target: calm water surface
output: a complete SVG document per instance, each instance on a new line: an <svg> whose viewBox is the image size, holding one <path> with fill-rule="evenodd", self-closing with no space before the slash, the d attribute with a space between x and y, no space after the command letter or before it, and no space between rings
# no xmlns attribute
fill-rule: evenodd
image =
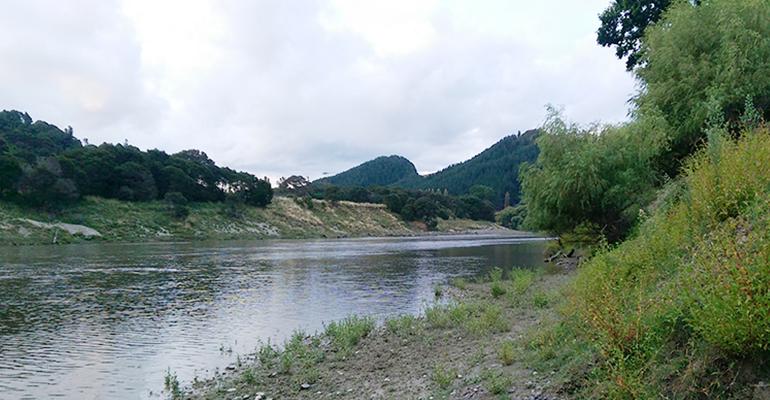
<svg viewBox="0 0 770 400"><path fill-rule="evenodd" d="M327 322L355 313L379 318L402 313L417 313L433 301L433 286L455 276L472 276L484 273L492 266L530 266L542 264L543 241L536 239L473 235L440 237L298 241L272 241L120 245L97 244L60 246L0 248L0 399L146 399L159 397L165 371L170 367L184 384L197 375L205 377L235 361L237 355L252 353L262 340L282 341L294 330L317 331Z"/></svg>

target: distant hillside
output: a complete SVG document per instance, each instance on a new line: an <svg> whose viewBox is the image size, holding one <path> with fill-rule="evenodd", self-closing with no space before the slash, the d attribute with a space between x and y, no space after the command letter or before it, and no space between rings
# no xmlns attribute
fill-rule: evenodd
<svg viewBox="0 0 770 400"><path fill-rule="evenodd" d="M472 158L459 164L455 164L433 174L428 175L415 182L406 182L412 188L447 189L449 193L457 195L467 193L471 186L479 184L491 187L495 192L496 197L494 202L496 206L501 207L503 203L505 193L509 191L511 198L511 204L518 203L520 190L518 177L519 165L524 162L532 162L536 160L539 152L535 140L539 130L530 130L518 135L512 135L505 137L493 145Z"/></svg>
<svg viewBox="0 0 770 400"><path fill-rule="evenodd" d="M495 192L495 204L499 209L503 205L505 193L509 191L512 205L518 202L520 190L518 176L519 165L523 162L533 162L538 157L538 149L535 141L539 130L530 130L518 135L512 135L505 137L487 149L470 159L461 163L452 165L438 172L424 176L418 175L414 166L408 159L399 156L379 157L337 175L319 180L314 183L327 183L342 186L394 186L409 189L429 189L446 190L451 194L457 195L466 194L471 186L479 184L491 187Z"/></svg>
<svg viewBox="0 0 770 400"><path fill-rule="evenodd" d="M403 157L395 155L389 156L382 156L366 162L339 174L330 177L319 179L315 183L336 185L341 186L386 186L394 184L398 182L418 178L419 176L414 165L407 159Z"/></svg>

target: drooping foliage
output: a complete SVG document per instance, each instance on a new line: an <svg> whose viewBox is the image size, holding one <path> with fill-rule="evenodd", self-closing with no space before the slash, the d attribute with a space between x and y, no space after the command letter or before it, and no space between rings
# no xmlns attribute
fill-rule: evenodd
<svg viewBox="0 0 770 400"><path fill-rule="evenodd" d="M644 123L633 123L622 126L591 126L585 128L565 123L556 111L552 108L538 143L540 150L540 155L536 163L524 167L522 171L522 181L524 200L528 208L527 225L539 229L557 232L569 231L583 224L587 224L611 238L618 239L633 224L640 210L651 200L658 176L652 164L654 158L665 145L665 139L650 133L663 128L662 121L649 119Z"/></svg>
<svg viewBox="0 0 770 400"><path fill-rule="evenodd" d="M163 199L167 193L174 192L191 201L223 201L227 196L254 206L264 206L272 200L272 189L268 181L249 174L217 166L206 154L198 150L187 150L171 155L159 150L142 151L136 147L125 144L82 145L73 135L71 128L63 131L52 125L39 121L34 123L28 114L15 111L2 111L0 117L0 195L27 204L54 208L88 195L132 201L146 201Z"/></svg>
<svg viewBox="0 0 770 400"><path fill-rule="evenodd" d="M574 230L577 224L605 224L629 235L623 242L595 246L593 256L580 265L575 281L566 292L561 321L537 334L530 343L544 369L567 371L568 386L577 398L649 399L761 398L767 394L765 383L770 377L770 187L770 131L767 126L770 90L770 0L704 0L697 7L685 1L675 2L659 22L649 28L643 40L644 65L636 69L642 84L631 123L600 129L548 129L541 140L541 158L524 173L524 194L528 208L527 222L557 231Z"/></svg>
<svg viewBox="0 0 770 400"><path fill-rule="evenodd" d="M734 142L727 134L714 134L708 146L688 162L676 195L665 200L666 204L644 220L633 237L616 247L603 250L583 266L570 293L566 319L558 329L539 339L538 346L550 347L559 342L565 358L580 358L582 352L590 352L592 372L576 379L581 398L752 398L752 385L768 377L770 370L770 270L770 169L770 130L761 128L746 132L740 140Z"/></svg>
<svg viewBox="0 0 770 400"><path fill-rule="evenodd" d="M683 160L695 151L705 137L704 131L709 121L726 121L731 132L737 132L740 116L745 114L747 104L753 106L767 119L770 115L770 13L770 0L709 0L696 7L685 1L674 4L665 16L665 22L653 26L644 38L645 64L636 72L644 87L636 100L641 119L649 111L662 116L670 126L670 149L662 153L658 160L663 171L672 177L677 175Z"/></svg>
<svg viewBox="0 0 770 400"><path fill-rule="evenodd" d="M684 1L673 3L660 21L648 29L642 43L645 63L636 70L642 87L635 99L631 121L621 126L580 128L562 123L547 123L542 137L538 142L541 152L537 162L523 172L524 198L528 206L527 223L533 228L562 233L586 225L613 240L621 238L635 222L640 210L647 205L655 190L678 175L684 162L706 139L706 127L723 125L735 135L745 115L756 120L770 117L770 25L770 0L709 0L697 5Z"/></svg>

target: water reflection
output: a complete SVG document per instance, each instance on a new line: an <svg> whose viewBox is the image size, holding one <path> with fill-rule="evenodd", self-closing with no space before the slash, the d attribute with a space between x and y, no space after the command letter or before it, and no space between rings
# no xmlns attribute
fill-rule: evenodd
<svg viewBox="0 0 770 400"><path fill-rule="evenodd" d="M184 382L233 362L237 354L251 353L261 340L280 341L295 329L316 330L326 321L342 318L352 313L385 316L400 313L415 313L433 300L433 285L454 276L482 274L490 267L532 266L541 263L542 242L506 237L455 236L423 238L154 244L0 248L0 399L64 397L81 399L118 398L132 399L157 397L166 368L172 368Z"/></svg>

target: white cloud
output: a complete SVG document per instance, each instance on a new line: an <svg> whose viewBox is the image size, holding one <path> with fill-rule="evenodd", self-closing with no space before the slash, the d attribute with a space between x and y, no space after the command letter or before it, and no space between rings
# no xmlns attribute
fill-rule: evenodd
<svg viewBox="0 0 770 400"><path fill-rule="evenodd" d="M208 0L156 2L147 0L58 2L38 0L13 4L0 17L0 107L28 110L34 117L76 127L76 134L94 142L127 140L141 147L174 151L199 147L221 164L272 177L297 173L317 177L323 172L337 172L381 154L401 154L413 160L420 171L429 172L468 158L508 134L535 127L542 122L545 103L564 105L568 116L580 122L623 120L634 82L611 52L594 44L597 15L609 1L566 1L454 0L374 1L352 0L284 1Z"/></svg>

